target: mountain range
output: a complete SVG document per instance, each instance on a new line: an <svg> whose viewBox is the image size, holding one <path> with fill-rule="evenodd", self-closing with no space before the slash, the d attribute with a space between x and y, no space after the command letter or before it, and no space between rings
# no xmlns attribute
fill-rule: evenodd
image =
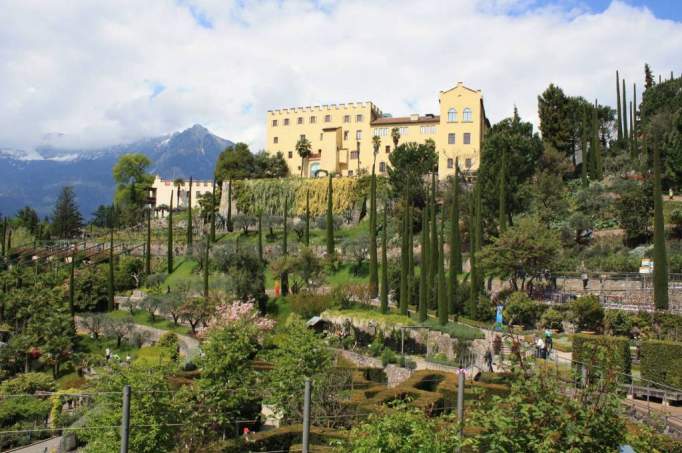
<svg viewBox="0 0 682 453"><path fill-rule="evenodd" d="M149 171L164 178L181 178L211 179L217 157L232 142L215 135L200 124L185 130L158 137L146 138L130 143L94 149L62 149L52 146L43 146L30 151L0 148L0 214L11 215L24 206L31 206L42 217L50 214L61 188L68 185L74 187L81 212L88 219L98 205L111 203L115 189L112 168L120 156L127 153L143 153L153 162Z"/></svg>

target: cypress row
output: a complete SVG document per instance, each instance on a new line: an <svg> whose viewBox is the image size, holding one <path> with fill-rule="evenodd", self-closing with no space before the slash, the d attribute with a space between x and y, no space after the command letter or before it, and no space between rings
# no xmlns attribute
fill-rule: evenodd
<svg viewBox="0 0 682 453"><path fill-rule="evenodd" d="M284 198L284 224L283 233L282 252L282 256L286 258L288 255L288 214L288 193ZM288 273L286 271L282 272L280 277L281 283L281 292L282 296L288 295L289 289Z"/></svg>
<svg viewBox="0 0 682 453"><path fill-rule="evenodd" d="M498 220L499 224L499 232L501 236L506 229L507 223L506 200L506 179L507 153L504 149L502 156L499 174L498 190L499 218Z"/></svg>
<svg viewBox="0 0 682 453"><path fill-rule="evenodd" d="M370 184L370 202L369 225L369 284L370 298L375 299L378 294L378 266L376 236L376 184L375 167L373 163Z"/></svg>
<svg viewBox="0 0 682 453"><path fill-rule="evenodd" d="M381 271L381 290L380 294L381 310L382 313L388 313L389 294L388 281L387 243L388 230L387 215L388 206L385 202L384 207L383 218L382 241Z"/></svg>
<svg viewBox="0 0 682 453"><path fill-rule="evenodd" d="M228 191L227 212L226 227L229 232L233 232L232 213L232 180L231 177L228 181Z"/></svg>
<svg viewBox="0 0 682 453"><path fill-rule="evenodd" d="M326 222L326 251L329 258L332 259L335 253L334 238L333 210L333 193L332 176L330 172L328 179L327 203Z"/></svg>
<svg viewBox="0 0 682 453"><path fill-rule="evenodd" d="M407 192L405 192L402 214L401 229L401 246L400 263L401 267L400 278L400 287L399 304L400 314L404 315L408 314L408 259L408 244L407 231L408 199Z"/></svg>
<svg viewBox="0 0 682 453"><path fill-rule="evenodd" d="M151 209L147 209L147 228L145 254L145 273L148 277L151 273Z"/></svg>
<svg viewBox="0 0 682 453"><path fill-rule="evenodd" d="M190 248L193 242L193 236L192 213L192 185L193 181L191 176L190 178L189 184L188 203L188 213L187 236L187 252L189 253Z"/></svg>
<svg viewBox="0 0 682 453"><path fill-rule="evenodd" d="M170 206L168 220L168 234L167 239L168 241L167 246L167 270L168 274L172 273L174 268L173 263L173 195L171 192Z"/></svg>
<svg viewBox="0 0 682 453"><path fill-rule="evenodd" d="M450 209L450 259L448 285L448 296L450 307L450 312L456 313L456 296L458 284L458 274L462 272L461 255L461 248L459 226L459 189L458 168L456 165L453 187L452 203Z"/></svg>
<svg viewBox="0 0 682 453"><path fill-rule="evenodd" d="M305 220L304 241L307 248L310 244L310 216L309 193L309 188L306 192L306 201L305 216Z"/></svg>
<svg viewBox="0 0 682 453"><path fill-rule="evenodd" d="M428 303L427 299L428 265L428 252L427 248L429 240L428 239L428 209L426 205L422 211L421 247L420 255L421 267L420 271L419 302L418 307L419 319L420 323L426 321L427 317L427 307Z"/></svg>
<svg viewBox="0 0 682 453"><path fill-rule="evenodd" d="M655 145L654 148L654 277L654 303L657 310L667 310L669 305L668 296L668 280L667 257L665 238L665 227L664 223L661 181L661 167L659 146Z"/></svg>
<svg viewBox="0 0 682 453"><path fill-rule="evenodd" d="M621 104L620 87L619 72L617 69L616 73L616 77L617 99L617 136L619 142L623 138L622 119Z"/></svg>

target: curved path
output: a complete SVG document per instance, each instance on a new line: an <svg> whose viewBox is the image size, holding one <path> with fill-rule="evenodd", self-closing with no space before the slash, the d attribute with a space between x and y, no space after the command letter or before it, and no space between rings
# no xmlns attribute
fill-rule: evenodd
<svg viewBox="0 0 682 453"><path fill-rule="evenodd" d="M192 337L176 333L179 341L180 352L187 358L194 357L200 353L199 341ZM148 334L151 341L157 341L161 336L171 331L156 328L140 324L135 324L135 332L144 332Z"/></svg>

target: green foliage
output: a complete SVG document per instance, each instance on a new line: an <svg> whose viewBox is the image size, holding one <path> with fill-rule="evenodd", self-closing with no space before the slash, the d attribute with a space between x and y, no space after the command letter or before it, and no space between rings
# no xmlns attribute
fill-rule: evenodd
<svg viewBox="0 0 682 453"><path fill-rule="evenodd" d="M604 317L604 311L597 297L593 295L579 297L571 303L570 309L575 323L578 330L601 331Z"/></svg>
<svg viewBox="0 0 682 453"><path fill-rule="evenodd" d="M287 297L292 311L301 316L302 319L307 320L322 313L333 306L332 299L326 295L321 295L304 292L296 294L292 294Z"/></svg>
<svg viewBox="0 0 682 453"><path fill-rule="evenodd" d="M166 349L169 351L172 361L177 361L179 354L179 340L177 334L173 332L165 332L159 339L157 343L158 346Z"/></svg>
<svg viewBox="0 0 682 453"><path fill-rule="evenodd" d="M629 339L625 337L620 337L596 335L574 334L572 345L572 356L574 361L580 364L579 367L588 367L592 376L604 376L608 372L615 372L630 376L631 368L631 359ZM625 376L619 376L615 378L622 382Z"/></svg>
<svg viewBox="0 0 682 453"><path fill-rule="evenodd" d="M225 149L219 156L216 163L215 174L216 179L220 181L224 181L236 179L256 178L279 178L287 176L288 172L288 167L281 152L271 155L266 152L260 152L255 155L251 154L248 145L244 143L238 143Z"/></svg>
<svg viewBox="0 0 682 453"><path fill-rule="evenodd" d="M425 198L423 190L422 178L436 168L438 159L434 144L430 142L422 143L408 142L400 145L394 150L389 155L390 166L388 167L389 181L392 188L400 198L408 191L410 192L410 204L415 204L414 202Z"/></svg>
<svg viewBox="0 0 682 453"><path fill-rule="evenodd" d="M53 377L45 373L31 372L18 374L16 377L6 380L0 384L0 395L27 394L33 394L39 391L43 391L47 392L54 391L56 387Z"/></svg>
<svg viewBox="0 0 682 453"><path fill-rule="evenodd" d="M66 239L76 237L79 233L83 223L82 217L79 211L74 190L72 186L64 186L58 197L53 211L51 217L51 234L58 238Z"/></svg>
<svg viewBox="0 0 682 453"><path fill-rule="evenodd" d="M640 357L641 357L640 367L643 379L647 379L655 382L672 386L679 389L682 388L682 343L678 342L652 340L648 340L641 343Z"/></svg>
<svg viewBox="0 0 682 453"><path fill-rule="evenodd" d="M663 203L661 191L661 172L660 151L658 147L654 147L654 188L653 192L654 202L654 269L653 273L654 295L654 303L657 310L667 310L669 305L668 282L668 263L665 239L665 227L663 215Z"/></svg>
<svg viewBox="0 0 682 453"><path fill-rule="evenodd" d="M606 310L604 318L604 329L609 335L628 337L630 336L633 325L631 317L628 313L621 310Z"/></svg>
<svg viewBox="0 0 682 453"><path fill-rule="evenodd" d="M147 173L147 169L151 165L151 161L144 154L135 153L131 154L125 154L121 156L113 168L113 174L114 180L117 184L115 198L115 203L120 210L120 215L118 220L123 224L137 224L143 217L143 210L147 200L146 193L148 188L153 182L153 176Z"/></svg>
<svg viewBox="0 0 682 453"><path fill-rule="evenodd" d="M504 309L504 318L511 324L522 325L527 328L534 328L541 313L542 307L538 304L529 298L527 294L523 292L514 292L508 299Z"/></svg>
<svg viewBox="0 0 682 453"><path fill-rule="evenodd" d="M551 329L562 330L563 315L558 311L553 308L548 308L542 315L540 319L540 324L542 328Z"/></svg>
<svg viewBox="0 0 682 453"><path fill-rule="evenodd" d="M630 182L623 185L620 192L620 196L615 205L618 220L620 225L625 231L625 238L628 245L637 245L646 240L649 236L654 203L653 204L652 185L649 183Z"/></svg>

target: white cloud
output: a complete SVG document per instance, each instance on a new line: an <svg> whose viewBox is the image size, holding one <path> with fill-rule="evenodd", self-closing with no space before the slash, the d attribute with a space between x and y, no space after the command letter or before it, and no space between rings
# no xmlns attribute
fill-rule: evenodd
<svg viewBox="0 0 682 453"><path fill-rule="evenodd" d="M523 117L536 121L537 95L552 81L568 92L614 104L615 69L630 82L642 82L644 61L665 74L681 72L682 24L655 18L650 12L615 1L605 12L597 14L572 7L536 7L533 0L432 1L390 0L243 1L205 0L121 0L117 2L8 0L0 13L0 146L30 148L51 134L62 133L60 144L86 146L115 143L168 132L200 123L227 139L248 141L255 150L263 146L266 110L278 107L371 100L386 112L397 114L437 112L437 93L459 81L483 91L488 116L493 123L510 114L515 103Z"/></svg>

